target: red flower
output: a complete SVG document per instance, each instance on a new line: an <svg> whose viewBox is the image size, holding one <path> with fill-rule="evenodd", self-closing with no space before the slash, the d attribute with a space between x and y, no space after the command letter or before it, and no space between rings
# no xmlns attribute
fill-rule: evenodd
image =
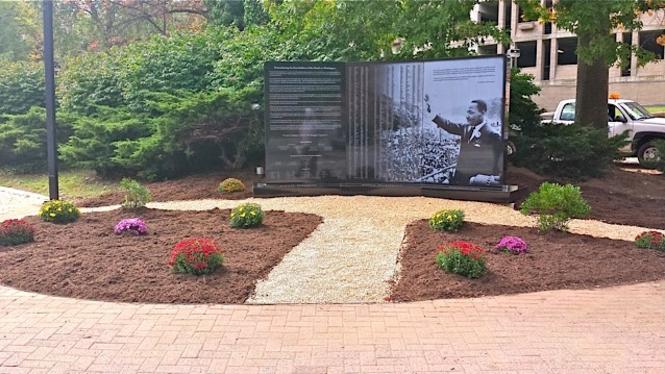
<svg viewBox="0 0 665 374"><path fill-rule="evenodd" d="M216 245L212 239L202 238L194 238L180 241L174 247L169 258L168 264L173 267L175 271L190 273L198 275L210 273L222 264L223 259L222 252Z"/></svg>
<svg viewBox="0 0 665 374"><path fill-rule="evenodd" d="M483 257L485 252L483 248L466 241L454 241L443 245L440 245L437 249L438 252L448 252L454 250L458 250L462 255L471 257L475 259L479 259Z"/></svg>

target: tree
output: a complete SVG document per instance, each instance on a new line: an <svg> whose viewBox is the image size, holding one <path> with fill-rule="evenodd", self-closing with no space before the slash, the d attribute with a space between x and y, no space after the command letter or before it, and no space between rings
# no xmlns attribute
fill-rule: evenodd
<svg viewBox="0 0 665 374"><path fill-rule="evenodd" d="M577 52L578 58L576 100L576 121L582 124L605 129L607 125L607 107L609 72L609 67L615 64L627 66L633 53L637 56L641 67L655 56L640 48L616 42L611 35L612 30L618 29L639 30L642 26L638 16L644 12L665 8L665 0L613 0L595 1L561 0L553 5L551 10L541 4L540 0L516 0L517 4L522 7L526 16L556 23L558 27L575 33L578 37Z"/></svg>
<svg viewBox="0 0 665 374"><path fill-rule="evenodd" d="M18 7L21 3L7 2L0 2L0 60L4 59L13 61L25 59L28 57L30 50L30 45L22 36L22 28L19 20L20 16L20 11Z"/></svg>

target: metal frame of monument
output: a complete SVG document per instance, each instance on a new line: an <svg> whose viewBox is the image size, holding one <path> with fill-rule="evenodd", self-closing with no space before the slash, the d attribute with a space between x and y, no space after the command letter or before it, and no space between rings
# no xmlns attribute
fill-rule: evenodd
<svg viewBox="0 0 665 374"><path fill-rule="evenodd" d="M351 178L347 175L343 178L299 177L295 178L271 178L270 148L275 140L270 138L272 121L271 116L270 70L277 66L340 66L345 73L343 79L344 85L340 90L342 96L340 105L345 117L349 111L347 107L347 67L410 64L444 61L442 62L476 59L496 58L500 56L474 56L453 59L399 62L327 63L305 62L269 62L264 65L265 81L265 106L266 148L265 179L254 184L254 195L264 197L292 196L343 195L411 196L419 196L490 202L514 202L518 190L517 186L503 184L506 168L506 157L505 146L503 146L502 170L500 185L489 186L479 185L444 184L438 183L386 181L371 178L365 179ZM502 58L503 87L501 109L502 126L501 131L501 138L504 142L507 138L507 122L506 117L509 94L506 90L509 77L505 58ZM349 134L347 118L342 118L343 133ZM343 142L348 147L350 134Z"/></svg>

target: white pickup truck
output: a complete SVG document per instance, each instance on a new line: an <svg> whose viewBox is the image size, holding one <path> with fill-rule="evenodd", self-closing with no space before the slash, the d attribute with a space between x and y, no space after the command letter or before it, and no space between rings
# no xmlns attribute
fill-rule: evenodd
<svg viewBox="0 0 665 374"><path fill-rule="evenodd" d="M620 151L627 156L637 156L641 166L649 168L649 161L655 161L659 156L657 150L653 144L654 139L665 139L665 118L655 118L643 107L637 102L624 99L608 99L608 136L620 135L627 130L630 143ZM561 100L550 122L570 124L575 121L575 99Z"/></svg>

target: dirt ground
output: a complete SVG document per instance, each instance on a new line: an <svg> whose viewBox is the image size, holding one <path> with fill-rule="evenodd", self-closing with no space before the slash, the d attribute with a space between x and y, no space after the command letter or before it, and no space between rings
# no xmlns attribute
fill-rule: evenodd
<svg viewBox="0 0 665 374"><path fill-rule="evenodd" d="M584 197L589 203L591 207L591 214L589 218L615 224L631 225L665 230L665 176L622 170L618 167L614 167L605 177L578 183L572 183L580 186ZM539 185L547 179L525 169L509 167L506 179L508 184L516 184L522 189L516 207L527 197L530 192L537 190ZM563 183L567 181L557 181Z"/></svg>
<svg viewBox="0 0 665 374"><path fill-rule="evenodd" d="M609 223L640 226L665 230L665 216L662 212L665 208L665 176L644 173L624 171L617 167L609 172L605 177L574 184L581 186L584 196L592 207L591 218ZM180 179L146 183L153 196L153 201L190 200L203 199L242 199L252 196L251 185L259 179L250 169L236 172L220 172L189 176ZM526 169L509 166L506 178L506 183L519 185L521 189L516 206L547 179ZM118 191L93 198L81 199L77 201L79 206L91 207L118 204L122 202L124 195ZM223 194L217 191L218 184L227 177L239 178L244 182L248 190L241 193Z"/></svg>
<svg viewBox="0 0 665 374"><path fill-rule="evenodd" d="M592 288L665 279L665 252L638 248L631 242L606 239L588 236L557 232L542 235L534 228L526 228L468 223L457 233L445 233L433 231L426 220L419 220L407 226L405 243L400 254L400 277L392 289L391 301L411 301L446 298L477 297L482 296L533 292L547 290ZM468 279L459 275L446 273L437 267L435 260L436 249L439 245L456 240L466 240L490 250L505 235L519 236L525 240L529 246L528 254L516 255L501 253L490 253L486 255L488 272L479 279Z"/></svg>
<svg viewBox="0 0 665 374"><path fill-rule="evenodd" d="M12 247L0 247L0 283L23 290L60 296L87 299L130 302L171 303L243 303L253 291L257 280L265 277L284 255L308 236L323 221L318 215L267 211L263 226L251 229L233 229L228 224L229 210L187 211L172 211L148 209L125 211L120 209L108 212L83 214L77 222L65 226L41 222L36 216L26 219L36 227L35 242ZM223 251L224 265L213 274L198 277L185 274L174 274L167 265L169 254L177 241L191 237L211 237ZM142 217L148 226L149 234L145 236L118 236L113 233L113 227L121 218Z"/></svg>
<svg viewBox="0 0 665 374"><path fill-rule="evenodd" d="M178 179L154 182L148 182L143 184L151 191L153 201L189 200L206 199L243 199L252 196L252 184L260 178L252 171L246 170L231 172L217 172L188 176ZM121 204L125 195L121 192L111 192L96 197L79 199L75 201L78 206L87 207L94 207ZM247 190L245 192L229 193L222 193L218 192L218 185L225 179L230 177L237 178L243 181Z"/></svg>

